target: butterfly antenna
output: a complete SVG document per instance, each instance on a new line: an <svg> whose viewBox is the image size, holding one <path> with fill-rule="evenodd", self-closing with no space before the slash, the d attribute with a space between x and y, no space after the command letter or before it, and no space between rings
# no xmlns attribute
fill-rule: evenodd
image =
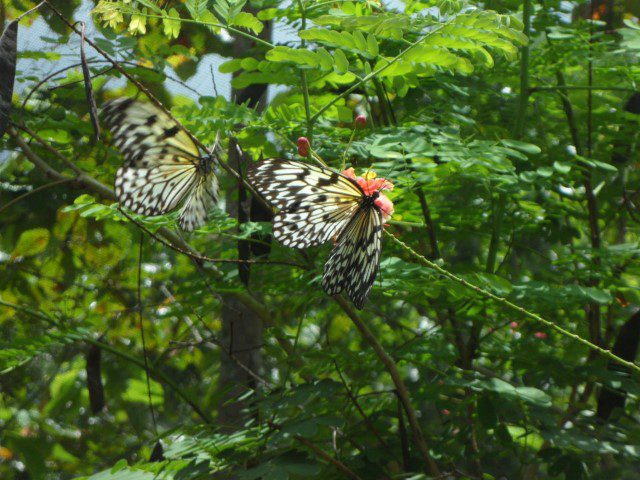
<svg viewBox="0 0 640 480"><path fill-rule="evenodd" d="M209 155L216 157L219 152L220 154L222 150L221 141L221 137L220 130L218 130L217 132L216 130L216 135L214 143L208 153L209 153Z"/></svg>

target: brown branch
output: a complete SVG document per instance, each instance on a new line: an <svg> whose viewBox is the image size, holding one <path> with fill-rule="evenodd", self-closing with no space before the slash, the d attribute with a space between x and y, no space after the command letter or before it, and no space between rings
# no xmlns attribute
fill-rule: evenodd
<svg viewBox="0 0 640 480"><path fill-rule="evenodd" d="M0 214L16 203L17 203L25 198L41 191L58 185L75 181L75 178L70 178L66 179L62 179L51 182L40 186L21 195L10 201L6 204L0 208Z"/></svg>
<svg viewBox="0 0 640 480"><path fill-rule="evenodd" d="M45 161L34 152L23 138L18 133L13 127L9 127L8 132L10 136L14 139L25 155L34 165L40 169L50 178L54 180L75 180L71 177L68 177L49 166ZM259 316L264 321L268 323L271 319L271 315L265 306L246 292L233 291L228 294L247 306ZM76 183L96 193L105 198L117 201L115 193L108 187L92 177L84 173L75 178ZM177 233L165 227L161 227L158 231L168 242L195 256L200 256L200 253L183 240ZM197 267L199 261L192 259ZM57 154L62 155L58 151Z"/></svg>
<svg viewBox="0 0 640 480"><path fill-rule="evenodd" d="M75 173L79 175L83 175L84 171L75 165L72 161L62 154L48 142L41 137L32 130L23 124L13 124L18 128L26 133L31 137L45 149L65 164L68 168L72 169Z"/></svg>
<svg viewBox="0 0 640 480"><path fill-rule="evenodd" d="M429 474L435 476L440 474L439 468L430 454L428 445L417 420L417 416L411 404L410 397L406 386L394 361L386 352L384 348L351 306L341 295L335 295L334 299L352 321L365 339L371 346L388 371L396 388L399 397L407 414L407 418L411 427L413 437L416 445L422 458L425 463Z"/></svg>
<svg viewBox="0 0 640 480"><path fill-rule="evenodd" d="M295 434L291 437L311 450L320 457L335 466L336 468L349 477L355 480L362 480L362 478L337 459L330 456L323 450L304 437ZM282 430L283 427L271 421L268 421L268 425L275 430Z"/></svg>
<svg viewBox="0 0 640 480"><path fill-rule="evenodd" d="M334 358L333 362L342 384L349 398L363 419L366 426L374 435L385 448L389 448L388 444L384 440L362 408L358 401L357 397L353 393L347 383L336 360Z"/></svg>
<svg viewBox="0 0 640 480"><path fill-rule="evenodd" d="M237 259L215 258L199 254L192 253L172 244L158 236L128 214L119 205L118 209L124 216L150 236L157 241L170 248L178 252L188 256L195 260L213 263L238 263L261 264L279 264L292 266L307 270L308 267L299 263L282 260L253 260Z"/></svg>
<svg viewBox="0 0 640 480"><path fill-rule="evenodd" d="M424 192L421 187L415 187L414 192L418 197L425 220L425 224L427 225L427 230L429 238L431 250L431 259L434 260L440 258L440 254L436 236L435 225L432 219L430 208Z"/></svg>

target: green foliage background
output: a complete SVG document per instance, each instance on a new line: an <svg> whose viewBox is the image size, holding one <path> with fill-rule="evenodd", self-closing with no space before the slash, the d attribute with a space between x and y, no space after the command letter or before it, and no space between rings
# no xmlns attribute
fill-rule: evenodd
<svg viewBox="0 0 640 480"><path fill-rule="evenodd" d="M175 214L151 219L123 215L102 184L110 187L121 159L108 142L94 140L79 66L42 81L30 71L18 71L17 82L26 87L14 97L13 128L3 140L7 159L0 164L0 478L89 478L99 480L238 478L242 479L427 478L432 476L474 478L636 478L640 460L637 375L561 333L441 275L385 236L381 268L368 303L358 316L398 370L412 410L398 400L399 383L351 319L352 309L324 295L319 280L329 246L300 253L274 244L266 262L252 264L250 286L243 285L234 262L197 262L166 243L220 260L238 259L238 240L264 241L269 222L240 222L225 209L236 200L238 181L219 168L225 200L212 214L207 225L193 234L175 234ZM217 131L234 135L251 157L296 157L295 140L304 134L327 163L339 169L344 159L359 171L371 168L394 183L395 215L386 230L425 257L482 289L508 300L603 349L638 335L625 329L640 302L638 287L638 113L629 106L639 75L640 32L624 2L612 2L621 21L570 19L576 2L487 1L325 2L100 0L93 13L103 29L95 44L122 63L127 73L149 88L202 143L212 146ZM259 377L240 394L244 421L221 425L216 414L227 394L219 378L227 362L221 310L233 300L247 307L264 325ZM172 94L168 70L183 80L192 76L202 55L213 52L229 57L219 71L232 74L236 90L263 84L282 86L261 112L218 96L200 96L196 102ZM96 101L140 92L129 80L122 89L106 88L107 79L123 76L87 45ZM77 49L79 37L45 6L38 11L58 34L48 42ZM298 41L278 46L257 37L268 22L297 31ZM626 405L604 416L601 391L624 390ZM106 407L93 413L88 388L103 384ZM254 42L236 58L222 32ZM34 5L29 1L11 0L3 8L10 19ZM19 51L20 58L43 58L55 65L59 52ZM426 456L412 432L412 412L428 446ZM143 317L150 381L147 385L139 313ZM70 19L77 2L53 2ZM365 129L352 130L356 113L368 116ZM142 309L138 308L139 273Z"/></svg>

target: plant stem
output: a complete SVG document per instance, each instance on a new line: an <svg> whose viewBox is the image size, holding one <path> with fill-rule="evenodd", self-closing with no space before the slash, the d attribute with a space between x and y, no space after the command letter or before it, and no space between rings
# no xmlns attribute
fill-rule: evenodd
<svg viewBox="0 0 640 480"><path fill-rule="evenodd" d="M313 115L312 121L314 121L341 99L346 97L361 86L371 79L375 77L401 59L404 55L417 46L426 39L446 26L450 22L447 22L439 26L427 33L411 44L386 64L373 71L355 83L349 88L323 106L320 110Z"/></svg>
<svg viewBox="0 0 640 480"><path fill-rule="evenodd" d="M520 86L518 107L514 131L514 135L516 139L520 139L523 135L529 91L529 55L530 51L529 42L523 46L521 51L520 72ZM531 0L523 0L523 23L524 25L523 32L529 39L531 32L531 15L532 11L531 4Z"/></svg>
<svg viewBox="0 0 640 480"><path fill-rule="evenodd" d="M418 253L406 244L387 231L384 232L404 250L424 265L434 270L441 275L471 290L484 297L492 300L502 305L552 329L561 334L578 342L599 353L610 360L640 373L640 366L632 362L624 360L610 351L599 346L573 333L568 331L552 322L509 301L477 286L465 280L446 270Z"/></svg>
<svg viewBox="0 0 640 480"><path fill-rule="evenodd" d="M486 272L494 274L498 248L500 240L500 232L504 215L505 195L501 192L494 201L492 229L490 244L486 264Z"/></svg>
<svg viewBox="0 0 640 480"><path fill-rule="evenodd" d="M572 90L579 90L602 91L611 91L632 92L636 92L637 90L633 88L619 87L591 86L588 85L584 86L577 86L559 85L554 86L541 86L533 87L529 88L529 93L534 93L540 91Z"/></svg>
<svg viewBox="0 0 640 480"><path fill-rule="evenodd" d="M416 414L411 404L409 393L405 385L395 362L386 352L375 336L354 310L341 295L335 295L334 299L352 321L365 339L371 346L388 371L396 388L397 394L401 401L406 412L415 442L421 456L426 464L428 473L433 476L439 475L439 469L429 452L429 448L418 422Z"/></svg>
<svg viewBox="0 0 640 480"><path fill-rule="evenodd" d="M302 90L304 101L306 124L306 135L310 142L311 142L313 134L313 123L311 115L309 93L306 72L302 67L300 70ZM306 9L304 3L300 0L297 1L301 16L301 30L306 30ZM304 50L306 46L306 40L302 38L301 41L301 46Z"/></svg>
<svg viewBox="0 0 640 480"><path fill-rule="evenodd" d="M243 37L247 38L269 48L274 48L275 45L259 37L231 26L215 22L209 22L191 19L179 18L172 18L170 19L183 23L187 23L224 29ZM166 18L161 15L157 15L145 13L131 9L131 10L124 8L119 8L117 11L124 14L131 15L136 15L141 17L162 19Z"/></svg>

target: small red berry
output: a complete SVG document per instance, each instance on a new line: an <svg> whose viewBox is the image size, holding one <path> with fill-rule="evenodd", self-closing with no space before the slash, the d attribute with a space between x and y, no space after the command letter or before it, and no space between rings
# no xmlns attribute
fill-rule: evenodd
<svg viewBox="0 0 640 480"><path fill-rule="evenodd" d="M544 332L535 332L534 335L536 338L541 339L546 339L548 336L548 334Z"/></svg>
<svg viewBox="0 0 640 480"><path fill-rule="evenodd" d="M310 156L309 155L310 149L310 145L309 140L305 137L299 137L297 141L298 152L301 156L306 157Z"/></svg>
<svg viewBox="0 0 640 480"><path fill-rule="evenodd" d="M367 121L366 116L362 115L358 115L355 120L355 123L356 127L360 128L364 128L366 124Z"/></svg>

